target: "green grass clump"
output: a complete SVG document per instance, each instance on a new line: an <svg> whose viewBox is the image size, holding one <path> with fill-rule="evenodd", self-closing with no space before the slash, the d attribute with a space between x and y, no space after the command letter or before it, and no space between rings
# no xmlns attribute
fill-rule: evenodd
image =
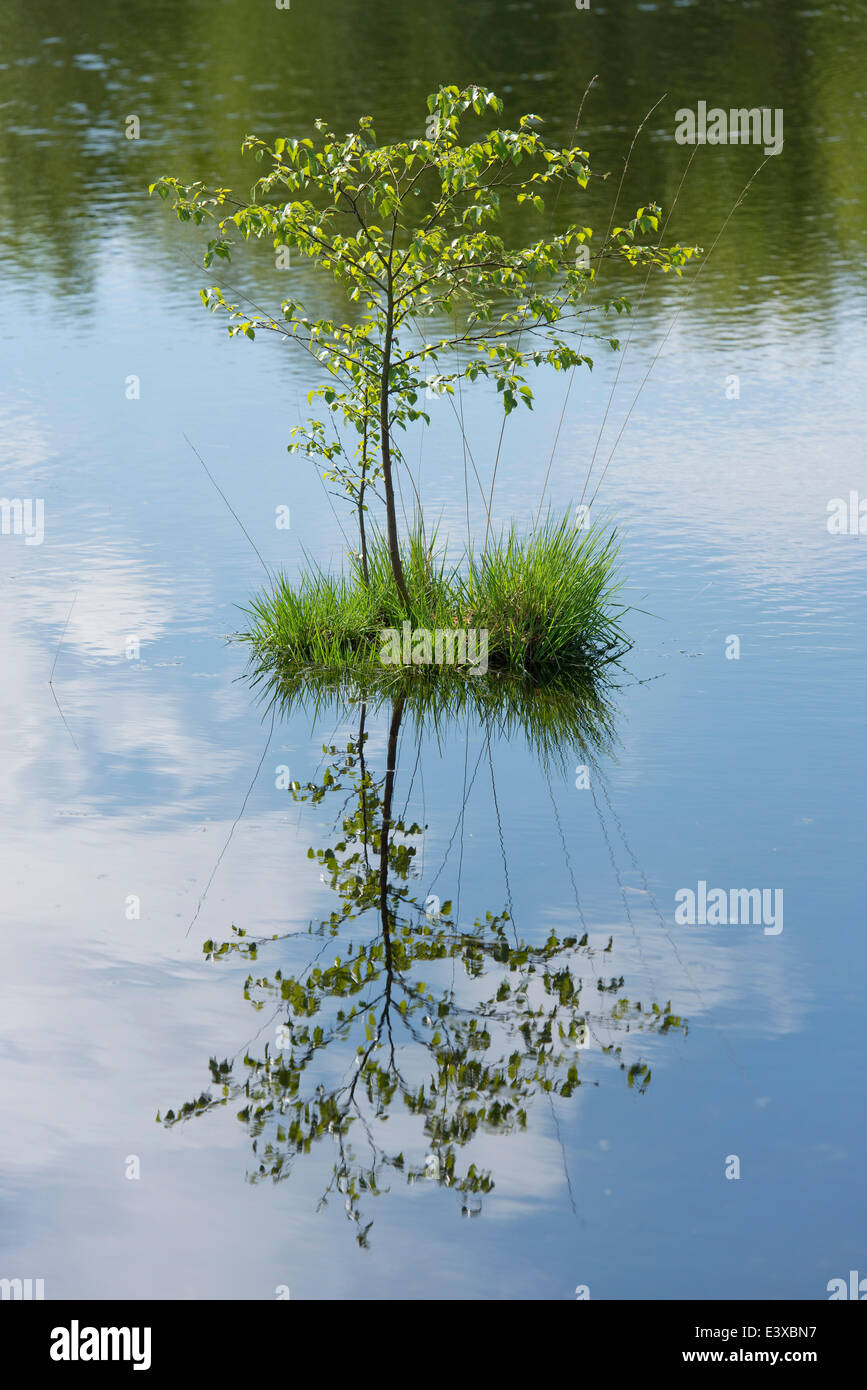
<svg viewBox="0 0 867 1390"><path fill-rule="evenodd" d="M303 712L309 716L312 729L318 729L325 719L331 724L349 723L362 707L370 717L387 713L400 701L404 724L416 742L421 739L445 740L450 727L465 723L484 730L492 741L521 739L544 764L552 763L563 771L578 758L593 765L599 752L611 750L615 740L615 701L617 687L588 668L552 676L540 683L506 672L489 672L471 679L449 668L383 667L325 672L311 669L282 671L254 662L246 676L267 712L274 704L284 720Z"/></svg>
<svg viewBox="0 0 867 1390"><path fill-rule="evenodd" d="M258 666L284 672L385 671L381 659L383 629L398 629L408 620L414 629L488 629L488 670L543 680L572 671L592 669L616 659L628 645L617 622L623 610L614 601L618 586L613 576L617 552L615 537L597 526L581 531L567 518L559 522L550 520L533 535L521 539L513 529L491 542L483 557L472 553L452 565L417 523L403 552L403 565L411 606L407 612L394 582L384 536L374 531L368 550L368 583L364 583L359 559L353 557L351 574L335 577L308 571L293 583L280 574L272 590L255 599L249 608L250 628L238 636L252 645Z"/></svg>

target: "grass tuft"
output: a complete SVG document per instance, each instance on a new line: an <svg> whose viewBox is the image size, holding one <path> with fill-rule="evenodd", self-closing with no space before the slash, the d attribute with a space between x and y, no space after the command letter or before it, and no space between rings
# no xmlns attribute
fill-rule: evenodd
<svg viewBox="0 0 867 1390"><path fill-rule="evenodd" d="M394 582L384 535L374 531L368 546L369 583L364 585L359 560L353 558L351 574L334 577L316 571L304 573L293 583L279 575L272 590L257 597L246 611L251 623L239 639L251 644L259 668L285 674L305 672L382 671L382 630L397 629L407 620L417 629L487 629L489 669L542 681L578 671L598 668L618 658L629 646L618 623L623 611L615 601L618 587L614 572L617 555L616 537L597 525L580 531L568 516L560 522L550 519L530 538L520 538L513 527L490 543L483 557L471 552L457 564L449 564L434 535L427 539L417 522L402 553L411 611L405 609Z"/></svg>

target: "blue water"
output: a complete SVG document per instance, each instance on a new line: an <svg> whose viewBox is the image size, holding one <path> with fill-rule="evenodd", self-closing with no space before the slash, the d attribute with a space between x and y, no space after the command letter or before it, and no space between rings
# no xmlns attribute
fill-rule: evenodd
<svg viewBox="0 0 867 1390"><path fill-rule="evenodd" d="M536 1094L521 1132L479 1135L470 1155L495 1181L473 1220L445 1183L390 1173L389 1191L362 1201L367 1249L340 1194L317 1211L336 1159L325 1135L279 1184L246 1180L259 1163L235 1102L170 1128L154 1121L209 1086L208 1060L259 1055L286 1011L243 997L247 974L300 971L323 944L305 933L336 906L307 847L334 844L335 793L314 807L276 786L284 767L302 784L322 774L324 744L344 747L357 729L357 709L311 708L272 720L245 678L246 653L227 641L264 577L255 552L184 437L193 442L270 567L339 566L346 544L314 468L285 451L317 374L278 344L232 340L198 305L193 239L141 190L163 168L212 177L249 129L296 118L338 90L323 33L312 55L293 49L295 105L265 110L253 84L267 27L234 59L216 37L203 62L222 113L214 139L164 82L159 40L138 42L138 10L127 28L73 34L73 17L18 32L1 75L19 108L0 163L4 187L22 189L3 247L2 495L45 499L44 543L2 535L3 949L0 1019L0 1276L45 1278L47 1297L273 1298L282 1285L296 1298L575 1298L740 1298L825 1299L827 1281L864 1265L863 1106L865 537L828 533L828 502L867 490L863 377L867 353L856 211L864 192L837 151L862 100L829 107L826 188L808 190L796 235L784 226L799 180L772 167L686 300L681 286L654 288L639 311L594 467L591 495L649 365L659 351L592 506L619 527L631 649L609 695L614 738L589 759L589 787L575 786L580 748L547 769L523 738L463 717L416 741L408 722L401 729L394 801L417 823L414 893L460 900L460 927L506 906L522 940L589 931L584 986L621 974L629 1000L670 1005L686 1031L617 1034L627 1066L640 1057L653 1076L641 1093L599 1045L581 1051L582 1085L570 1098ZM494 519L530 525L551 452L566 384L539 379L536 412L509 420L499 467ZM551 507L578 503L619 362L601 352L593 372L575 380L552 469ZM535 109L578 84L544 24L520 67L521 20L505 18L485 74ZM460 436L440 403L414 466L428 511L455 540L467 531ZM676 893L707 886L782 890L784 929L677 924ZM726 183L694 202L677 234L709 244L752 167L748 151L727 152ZM713 29L697 26L695 49L665 38L676 80L699 96L721 81ZM815 58L808 89L850 78L863 36L853 4ZM463 404L477 462L489 479L500 418L485 389ZM427 91L440 79L456 16L447 4L408 87ZM609 56L608 81L588 122L587 144L625 148ZM422 1169L429 1147L405 1107L396 1106L376 1135ZM398 37L362 84L398 124L413 119L394 90ZM136 99L155 86L147 137L133 149L113 137L133 73ZM201 943L230 941L233 925L254 938L303 934L262 946L256 968L234 955L207 962ZM806 99L775 70L765 102L787 101L795 150L808 125ZM661 82L636 51L629 111L648 108ZM389 709L369 713L367 759L384 776ZM355 1042L328 1054L329 1076L351 1075ZM639 49L648 6L619 6ZM468 54L482 63L485 5L478 5ZM325 946L328 960L373 927L368 920ZM653 192L653 144L640 158L640 197ZM56 61L64 87L48 110L42 86ZM45 158L42 183L22 171L28 150ZM799 44L819 43L809 17L794 18ZM82 136L63 163L78 100ZM222 25L239 24L235 3L217 7ZM451 965L433 970L428 983L450 985ZM280 505L291 507L291 529L274 526ZM476 493L469 520L477 535L483 513ZM721 5L720 24L751 7ZM328 80L313 101L316 63Z"/></svg>

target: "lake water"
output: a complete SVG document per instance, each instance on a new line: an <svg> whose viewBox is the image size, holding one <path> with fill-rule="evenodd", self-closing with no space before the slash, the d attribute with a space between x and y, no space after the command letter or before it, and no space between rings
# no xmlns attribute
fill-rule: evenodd
<svg viewBox="0 0 867 1390"><path fill-rule="evenodd" d="M111 3L7 7L0 18L2 495L45 500L43 544L3 533L3 962L0 1011L0 1277L44 1278L46 1298L573 1298L581 1285L595 1298L827 1298L827 1281L865 1267L864 1125L865 537L828 531L828 503L867 495L865 444L865 9L857 0L800 8L781 3L503 4L446 0L424 12L396 4ZM179 225L145 187L161 173L248 185L238 152L244 134L300 134L320 114L341 131L370 111L382 137L423 135L426 94L442 82L484 82L507 98L506 122L531 109L565 141L593 74L580 128L595 167L613 174L585 203L588 222L603 229L634 130L661 96L630 157L617 216L655 198L673 212L668 237L714 249L697 277L651 283L620 343L574 379L550 475L554 509L577 504L594 454L594 514L617 523L632 650L604 695L547 754L509 705L417 719L412 709L324 696L271 707L245 677L246 653L227 641L263 576L255 553L183 436L191 440L271 567L339 566L346 543L314 468L285 450L320 375L283 345L234 339L199 306L201 234ZM499 465L494 520L530 525L564 406L564 380L538 379L536 411L509 418ZM674 142L675 110L698 103L782 109L786 139L725 222L763 155L754 147L701 147L678 193L690 149ZM467 529L460 434L440 401L413 467L427 510L457 542ZM678 922L675 905L698 889L766 889L783 911L746 926ZM467 434L483 478L490 479L501 415L485 387L464 399ZM258 247L236 272L275 305L290 281ZM385 918L370 892L390 807ZM555 1003L582 1023L570 1038L544 1032ZM470 526L480 535L482 503L470 496ZM332 1095L355 1108L335 1125ZM290 269L305 292L316 293L308 270Z"/></svg>

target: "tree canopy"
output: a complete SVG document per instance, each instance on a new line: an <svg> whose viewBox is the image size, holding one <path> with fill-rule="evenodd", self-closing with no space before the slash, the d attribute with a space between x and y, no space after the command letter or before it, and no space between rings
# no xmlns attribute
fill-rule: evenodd
<svg viewBox="0 0 867 1390"><path fill-rule="evenodd" d="M495 229L506 202L542 213L564 185L585 189L592 176L588 152L576 145L558 146L545 141L537 115L525 114L516 129L493 128L463 137L463 118L502 113L503 101L483 86L443 86L429 97L425 137L380 144L370 115L342 138L317 119L315 137L264 139L249 134L242 147L268 168L254 183L249 201L238 200L229 189L163 177L150 186L164 198L172 197L179 220L216 223L203 263L232 259L233 235L271 241L276 251L292 247L332 276L358 310L350 321L313 317L293 294L281 303L279 316L227 298L218 284L200 291L204 306L228 314L230 334L252 337L262 328L297 342L327 370L331 379L311 392L360 437L354 451L319 418L294 428L291 445L326 462L326 476L340 481L357 508L363 556L365 491L382 479L390 558L398 591L410 607L400 558L393 470L402 458L394 433L429 417L420 398L427 389L453 395L456 380L492 379L508 415L520 402L532 409L528 369L545 365L561 370L593 364L584 348L590 311L629 310L621 295L592 304L591 290L603 257L678 275L698 248L642 243L659 228L659 206L642 206L625 225L612 226L592 259L592 228L570 222L563 230L512 248Z"/></svg>

